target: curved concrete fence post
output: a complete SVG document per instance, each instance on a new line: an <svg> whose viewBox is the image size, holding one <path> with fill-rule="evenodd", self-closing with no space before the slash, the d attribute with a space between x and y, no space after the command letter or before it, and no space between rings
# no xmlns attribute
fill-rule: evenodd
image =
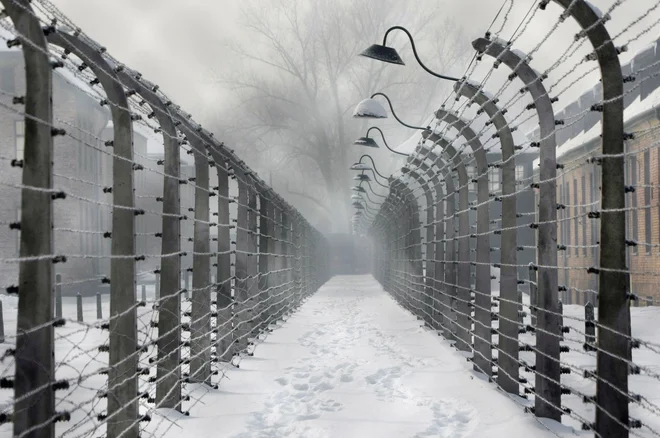
<svg viewBox="0 0 660 438"><path fill-rule="evenodd" d="M178 112L173 115L180 122L178 126L189 142L194 159L195 175L194 179L195 189L193 252L193 275L191 299L192 300L190 322L190 378L193 383L210 383L211 375L210 361L211 349L211 338L210 334L211 310L210 257L210 239L209 220L210 212L209 169L210 165L208 155L209 145L198 135L198 129L187 118Z"/></svg>
<svg viewBox="0 0 660 438"><path fill-rule="evenodd" d="M273 205L271 199L267 196L261 196L260 204L259 239L259 292L262 311L259 318L260 324L260 328L267 329L270 320L271 312L269 307L271 294L269 288L271 281L269 275L271 270L275 269L271 254L273 251L273 242L272 238L273 234Z"/></svg>
<svg viewBox="0 0 660 438"><path fill-rule="evenodd" d="M414 171L410 171L410 176L418 182L424 192L426 203L425 258L425 271L423 276L424 280L423 315L424 320L429 327L432 327L432 305L433 283L435 277L434 272L434 239L435 235L434 216L434 200L432 191L427 181L418 173Z"/></svg>
<svg viewBox="0 0 660 438"><path fill-rule="evenodd" d="M19 34L25 66L25 144L21 182L23 186L40 188L45 191L21 189L20 248L20 258L54 254L52 190L53 174L53 146L52 73L44 31L28 0L0 0ZM45 258L20 262L18 278L18 303L16 348L15 355L14 407L12 416L14 437L26 434L31 438L52 438L55 433L55 390L40 390L55 381L54 332L53 324L53 258ZM43 425L35 430L29 431L36 425Z"/></svg>
<svg viewBox="0 0 660 438"><path fill-rule="evenodd" d="M557 167L556 156L555 119L551 100L542 82L542 75L533 70L521 56L519 52L514 52L500 42L480 38L471 43L478 52L492 56L512 70L511 81L516 76L522 80L533 99L540 126L540 198L538 214L537 252L538 274L538 301L531 304L537 307L536 354L536 362L535 403L535 415L561 421L560 353L561 321L559 314L559 296L557 264L557 226L556 175Z"/></svg>
<svg viewBox="0 0 660 438"><path fill-rule="evenodd" d="M258 194L255 186L251 183L248 193L248 284L248 291L249 295L248 308L248 317L249 324L247 328L251 338L255 338L258 334L257 330L258 328L257 323L259 306L258 269L258 242L257 237L258 217L259 213L258 208Z"/></svg>
<svg viewBox="0 0 660 438"><path fill-rule="evenodd" d="M407 272L406 261L407 256L405 248L406 247L407 225L408 218L407 215L407 202L403 182L396 180L390 183L393 192L397 198L397 202L393 216L395 231L395 239L394 243L395 247L396 273L396 288L402 304L405 308L411 311L409 303L406 279Z"/></svg>
<svg viewBox="0 0 660 438"><path fill-rule="evenodd" d="M231 261L231 245L230 230L235 226L230 222L229 203L229 175L227 163L220 155L214 147L211 152L215 162L218 182L217 190L218 202L218 231L216 280L218 284L216 296L217 317L216 322L216 344L215 348L217 360L226 363L230 363L234 353L233 346L234 339L233 326L233 309Z"/></svg>
<svg viewBox="0 0 660 438"><path fill-rule="evenodd" d="M457 297L456 310L458 324L460 328L456 345L459 350L466 351L472 351L471 328L472 321L471 310L471 285L470 272L471 268L470 247L469 205L468 180L464 162L462 157L450 143L447 139L429 131L425 131L421 134L425 139L439 145L445 152L448 158L455 167L459 183L458 193L459 197L459 209L458 214L459 230L459 236L454 239L458 241Z"/></svg>
<svg viewBox="0 0 660 438"><path fill-rule="evenodd" d="M477 190L476 256L475 307L475 327L474 348L476 352L474 359L476 370L483 372L490 377L492 373L492 354L491 311L490 230L488 164L485 151L475 132L469 126L468 122L459 117L454 113L441 108L434 113L437 119L445 122L454 128L463 137L471 148L475 159L477 176L476 180Z"/></svg>
<svg viewBox="0 0 660 438"><path fill-rule="evenodd" d="M180 365L181 355L181 313L180 280L181 264L180 231L181 227L180 212L180 154L176 128L168 107L154 92L154 86L141 79L139 74L124 67L115 73L126 88L134 90L152 108L154 116L159 123L164 145L164 162L162 222L161 244L160 291L156 291L156 296L161 298L158 304L158 326L157 357L156 406L181 411L181 369Z"/></svg>
<svg viewBox="0 0 660 438"><path fill-rule="evenodd" d="M429 165L418 157L414 158L411 163L426 172L427 177L435 184L436 196L436 204L439 209L438 216L443 218L442 222L437 221L436 236L441 235L442 239L436 238L437 244L435 250L437 263L436 268L437 275L436 298L437 311L440 311L439 329L444 331L445 337L450 340L456 340L458 333L456 326L457 322L457 281L455 232L456 218L455 184L451 172L441 157L429 151L425 157L432 161L434 165ZM442 184L446 185L446 196L443 196Z"/></svg>
<svg viewBox="0 0 660 438"><path fill-rule="evenodd" d="M516 395L520 395L519 368L519 347L518 340L519 334L517 320L521 305L518 293L517 260L517 231L515 165L515 153L516 149L509 125L502 112L493 101L472 84L463 81L455 85L455 91L458 96L466 97L480 106L481 110L487 114L497 130L496 136L500 142L502 154L501 170L502 174L502 207L500 261L500 308L498 353L498 365L499 369L497 383L506 391Z"/></svg>
<svg viewBox="0 0 660 438"><path fill-rule="evenodd" d="M247 347L247 326L249 317L247 313L249 294L247 281L248 269L247 251L248 249L248 213L249 191L247 179L242 168L234 168L234 173L237 177L238 189L236 227L236 245L235 268L235 313L236 321L234 327L235 332L236 354L243 350Z"/></svg>
<svg viewBox="0 0 660 438"><path fill-rule="evenodd" d="M392 189L396 194L398 198L398 203L394 218L396 225L396 242L395 240L397 267L397 277L396 282L399 295L402 301L403 306L414 314L411 304L409 288L409 276L408 261L409 257L408 246L408 237L410 233L409 199L405 184L399 180L397 180L391 183Z"/></svg>
<svg viewBox="0 0 660 438"><path fill-rule="evenodd" d="M107 436L113 438L121 435L127 438L137 437L139 433L137 395L138 390L137 367L139 354L137 335L135 244L135 215L139 213L135 208L134 198L133 145L132 117L129 109L127 97L121 84L113 69L103 57L101 50L76 36L54 30L47 35L48 42L71 52L87 64L96 76L107 95L112 115L114 133L113 142L113 198L112 223L110 303L108 397Z"/></svg>
<svg viewBox="0 0 660 438"><path fill-rule="evenodd" d="M626 238L624 158L623 87L622 72L617 49L604 25L607 15L603 17L585 0L552 0L566 10L562 14L572 16L583 30L577 35L577 39L587 37L596 51L590 56L598 61L602 79L603 98L602 133L602 173L607 178L602 178L601 199L600 242L608 243L607 250L600 253L598 308L598 341L597 366L599 374L597 385L596 433L614 437L627 437L629 433L628 364L631 358L629 339L631 332L630 309L630 275L626 262L627 245ZM542 0L539 7L544 8L550 0Z"/></svg>

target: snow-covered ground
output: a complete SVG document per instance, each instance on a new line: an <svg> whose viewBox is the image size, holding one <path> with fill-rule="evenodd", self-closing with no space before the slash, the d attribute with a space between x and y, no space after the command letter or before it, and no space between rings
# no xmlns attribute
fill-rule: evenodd
<svg viewBox="0 0 660 438"><path fill-rule="evenodd" d="M471 365L445 341L434 333L422 328L418 320L395 303L370 276L334 277L312 297L285 324L257 346L254 356L243 358L239 369L229 370L218 391L208 392L188 417L180 417L167 433L168 437L199 437L211 434L237 438L260 437L465 437L470 436L507 437L534 437L555 436L519 406L471 371Z"/></svg>
<svg viewBox="0 0 660 438"><path fill-rule="evenodd" d="M564 422L576 429L550 422L540 422L533 415L523 413L526 400L506 395L471 369L472 365L444 339L421 325L420 321L396 303L371 276L334 277L315 294L292 316L256 345L253 356L242 357L239 369L227 365L220 369L222 377L218 390L187 384L183 391L192 398L183 404L190 416L165 410L149 412L150 406L142 401L141 413L151 413L152 421L144 425L142 436L177 438L216 436L239 438L260 437L450 437L486 436L496 438L593 435L579 430L580 425L574 418L564 417ZM93 327L96 319L95 298L85 299L85 324L70 323L56 330L57 379L81 379L70 391L58 391L58 411L72 410L72 421L57 424L58 435L103 436L104 429L95 417L105 412L105 400L96 396L107 380L96 372L107 365L107 353L99 352L97 346L107 342L107 332ZM578 369L594 369L594 353L581 353L581 320L583 310L578 306L565 306L565 324L575 328L566 337L572 352L562 354L562 360ZM647 408L634 405L630 414L657 429L659 417L652 412L660 396L658 380L647 375L630 377L631 390L647 397ZM659 308L633 308L633 335L646 340L653 340L660 314ZM3 296L7 342L0 345L0 354L14 341L16 298ZM575 415L593 422L593 406L584 404L577 394L562 397L562 403L573 409ZM660 355L643 347L633 353L635 362L650 370L659 370ZM595 384L576 373L562 376L562 382L593 395ZM142 336L156 336L148 326L151 310L148 306L140 311ZM13 363L8 357L0 365L0 378L13 375ZM64 317L75 320L75 299L65 299ZM11 402L11 391L3 390L0 394L0 408ZM0 437L11 435L10 424L0 427ZM141 379L141 390L153 390L145 377ZM521 357L533 364L533 353L522 353ZM153 286L148 286L148 300L153 300ZM142 366L146 366L150 353L141 358ZM644 437L650 430L638 429L637 433ZM104 318L109 309L104 301Z"/></svg>

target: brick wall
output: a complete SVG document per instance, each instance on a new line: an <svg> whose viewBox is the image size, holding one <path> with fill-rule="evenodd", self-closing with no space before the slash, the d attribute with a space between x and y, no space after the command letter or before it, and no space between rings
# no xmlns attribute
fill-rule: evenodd
<svg viewBox="0 0 660 438"><path fill-rule="evenodd" d="M626 195L627 209L627 240L638 244L629 246L628 257L628 266L631 272L631 291L643 298L635 305L646 305L646 296L660 302L660 278L657 274L660 270L660 161L660 121L652 114L644 120L626 125L626 131L638 133L633 140L626 141L626 183L636 190ZM598 266L599 246L599 219L588 219L588 212L600 210L600 168L594 164L587 163L588 157L594 156L601 148L597 141L584 153L560 158L563 169L558 171L557 188L558 203L567 207L558 211L558 245L565 245L567 249L559 251L559 283L570 289L562 294L565 301L580 304L595 298L593 291L598 290L598 275L587 273L587 267Z"/></svg>

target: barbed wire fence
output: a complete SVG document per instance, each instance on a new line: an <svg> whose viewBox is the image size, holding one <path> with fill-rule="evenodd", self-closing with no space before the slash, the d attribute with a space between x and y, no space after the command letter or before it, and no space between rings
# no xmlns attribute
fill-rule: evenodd
<svg viewBox="0 0 660 438"><path fill-rule="evenodd" d="M495 386L534 415L545 428L558 435L564 431L541 419L552 419L578 430L591 430L598 437L660 436L660 408L654 396L660 386L660 350L652 314L630 307L657 306L660 284L654 262L658 260L660 210L652 195L660 183L660 145L656 135L660 127L653 112L660 76L660 51L657 42L639 53L630 64L621 67L618 56L631 44L658 27L660 19L642 26L642 17L657 16L658 1L634 17L619 35L610 35L604 24L627 2L618 0L604 13L584 0L541 0L528 12L508 40L500 37L512 8L482 37L472 42L477 54L451 95L435 114L435 123L424 130L420 142L404 167L389 178L389 193L382 203L369 200L376 215L360 213L354 221L354 231L371 235L375 246L375 276L389 294L430 328L442 334ZM532 58L566 20L574 20L581 28L568 48L542 72L534 70ZM569 110L557 112L552 108L585 73L599 68L603 81L584 93ZM516 42L536 20L550 20L550 29L527 54L515 48ZM516 167L530 152L539 154L533 174L517 175ZM534 135L522 142L512 133L531 122L538 124ZM531 226L535 233L536 243L519 242L520 231ZM495 69L509 69L508 80L497 83ZM529 266L518 261L525 252L533 252L535 261ZM534 192L534 205L521 202L521 194ZM575 60L575 53L591 44L589 56ZM494 63L484 72L476 69L490 60ZM488 152L499 152L499 159L488 161ZM552 85L547 80L552 71L556 72ZM361 183L355 191L367 193Z"/></svg>
<svg viewBox="0 0 660 438"><path fill-rule="evenodd" d="M142 75L117 61L48 1L2 0L2 35L8 47L22 51L25 69L24 94L0 89L3 118L24 123L24 148L19 156L3 156L1 187L7 199L17 199L21 209L3 208L2 224L19 242L18 254L3 255L3 285L7 328L0 349L0 431L12 430L15 437L92 436L123 437L162 436L222 381L228 368L238 367L242 356L252 355L256 346L328 278L326 239L237 156ZM155 156L136 140L137 132L160 136L164 152ZM85 118L57 111L70 100L85 111L84 102L94 102ZM98 133L109 117L113 125L109 139Z"/></svg>

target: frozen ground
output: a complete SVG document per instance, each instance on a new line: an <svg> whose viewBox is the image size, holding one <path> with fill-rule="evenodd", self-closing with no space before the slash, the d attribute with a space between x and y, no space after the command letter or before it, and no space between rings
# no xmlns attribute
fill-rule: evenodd
<svg viewBox="0 0 660 438"><path fill-rule="evenodd" d="M260 437L443 437L459 438L471 436L506 437L541 437L554 435L523 411L522 407L473 374L468 362L437 335L421 327L419 322L395 303L370 276L334 278L304 304L299 311L257 347L254 357L243 358L239 369L229 371L219 390L210 392L193 409L190 417L177 418L177 425L170 428L166 436L180 437L224 436L237 438Z"/></svg>
<svg viewBox="0 0 660 438"><path fill-rule="evenodd" d="M579 418L593 421L593 406L583 404L579 394L564 396L561 403L573 409L573 416L563 418L572 428L550 422L543 424L522 410L526 400L505 395L472 371L470 363L437 334L422 327L419 321L393 301L370 276L334 277L304 304L299 310L265 339L258 341L253 357L242 357L239 369L227 365L220 370L224 375L217 390L187 384L183 391L192 398L183 404L190 416L164 410L152 412L150 404L142 404L140 412L152 414L152 421L144 425L142 436L177 438L230 437L234 438L317 437L497 437L594 436L580 430ZM85 302L84 325L69 321L65 327L56 329L57 378L73 381L72 390L57 393L57 411L72 411L72 421L57 424L57 435L84 437L104 436L104 429L95 416L105 413L105 399L98 398L98 390L105 386L106 378L97 372L107 365L108 355L98 351L98 346L107 342L107 332L96 328L95 298L87 298ZM643 346L634 352L634 361L643 367L642 375L630 377L631 390L645 396L643 403L632 406L631 415L657 430L660 392L657 375L660 356L651 345ZM588 395L595 392L595 383L581 377L582 369L595 369L595 354L581 351L583 309L578 306L565 306L564 324L573 327L565 342L572 350L562 355L562 362L574 369L574 373L562 376L562 382ZM633 308L633 335L644 340L656 341L660 308ZM3 296L7 342L0 344L0 354L14 342L16 298ZM152 310L148 306L139 310L141 339L152 338L157 334L148 326ZM6 357L0 364L0 377L13 376L13 361ZM64 315L68 320L75 319L75 299L65 299ZM1 390L0 407L11 410L11 391ZM153 385L141 376L141 390L153 393ZM10 425L0 425L0 437L12 435ZM142 366L147 366L151 351L140 359ZM638 436L649 436L650 429L637 429ZM533 353L522 353L521 357L533 363ZM148 285L147 299L153 301L153 287ZM107 318L108 302L104 296L103 316ZM524 334L522 341L533 343L533 337ZM533 382L533 375L523 374Z"/></svg>

